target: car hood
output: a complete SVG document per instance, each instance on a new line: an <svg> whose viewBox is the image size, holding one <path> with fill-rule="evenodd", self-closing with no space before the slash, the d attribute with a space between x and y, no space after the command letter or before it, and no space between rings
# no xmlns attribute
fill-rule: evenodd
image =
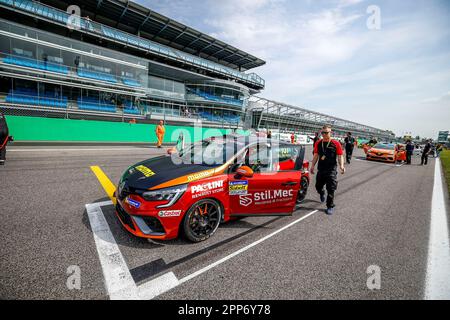
<svg viewBox="0 0 450 320"><path fill-rule="evenodd" d="M214 173L214 169L219 166L213 166L198 164L175 164L171 156L163 156L155 158L149 159L138 163L128 168L122 176L119 185L127 185L127 187L131 189L146 190L162 185L166 187L170 185L177 185L185 183L189 181L195 181L199 176L203 177L203 175L196 175L196 173L206 172L204 176L210 176ZM188 176L192 174L192 178Z"/></svg>
<svg viewBox="0 0 450 320"><path fill-rule="evenodd" d="M394 154L394 150L379 149L375 148L371 148L370 150L369 148L369 152L376 153L388 154L392 154L392 155Z"/></svg>

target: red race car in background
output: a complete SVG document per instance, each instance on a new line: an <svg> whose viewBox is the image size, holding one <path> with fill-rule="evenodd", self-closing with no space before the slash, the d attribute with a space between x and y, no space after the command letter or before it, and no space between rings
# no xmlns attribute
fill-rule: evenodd
<svg viewBox="0 0 450 320"><path fill-rule="evenodd" d="M229 135L207 139L187 146L180 150L171 150L169 155L146 160L127 169L120 180L116 193L117 200L116 213L125 229L136 236L140 237L164 240L177 238L181 233L190 241L199 242L207 239L215 233L221 222L226 222L239 217L256 216L291 215L295 209L305 198L309 185L308 162L304 161L304 150L302 146L252 136L248 137Z"/></svg>

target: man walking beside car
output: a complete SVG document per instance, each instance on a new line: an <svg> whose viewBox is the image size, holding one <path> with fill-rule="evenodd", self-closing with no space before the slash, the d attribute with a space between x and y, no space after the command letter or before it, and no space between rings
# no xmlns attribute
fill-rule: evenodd
<svg viewBox="0 0 450 320"><path fill-rule="evenodd" d="M323 139L317 141L314 147L314 156L310 171L311 175L315 173L315 166L318 162L318 170L316 180L316 189L320 196L321 203L327 202L327 208L326 213L329 215L333 215L335 206L334 202L336 189L338 184L337 179L337 165L339 162L339 167L341 174L345 174L344 160L342 147L340 143L331 137L332 133L331 126L325 125L321 132ZM327 196L326 198L324 188L326 186Z"/></svg>

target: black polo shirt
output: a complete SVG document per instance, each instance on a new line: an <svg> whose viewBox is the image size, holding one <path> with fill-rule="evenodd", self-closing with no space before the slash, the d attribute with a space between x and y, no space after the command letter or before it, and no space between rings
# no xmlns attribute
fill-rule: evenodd
<svg viewBox="0 0 450 320"><path fill-rule="evenodd" d="M322 138L321 140L317 141L314 147L314 154L319 154L318 169L319 172L331 172L336 171L337 167L337 156L343 155L343 151L340 142L333 139L328 142L324 142Z"/></svg>

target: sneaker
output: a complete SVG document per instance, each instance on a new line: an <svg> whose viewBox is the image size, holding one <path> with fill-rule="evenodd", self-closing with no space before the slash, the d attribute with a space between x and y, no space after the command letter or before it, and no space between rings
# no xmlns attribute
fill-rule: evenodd
<svg viewBox="0 0 450 320"><path fill-rule="evenodd" d="M323 204L326 200L326 198L325 193L321 193L320 196L320 200Z"/></svg>
<svg viewBox="0 0 450 320"><path fill-rule="evenodd" d="M334 213L334 208L328 208L326 211L327 215L333 215Z"/></svg>
<svg viewBox="0 0 450 320"><path fill-rule="evenodd" d="M4 165L5 164L5 160L0 160L0 165Z"/></svg>

